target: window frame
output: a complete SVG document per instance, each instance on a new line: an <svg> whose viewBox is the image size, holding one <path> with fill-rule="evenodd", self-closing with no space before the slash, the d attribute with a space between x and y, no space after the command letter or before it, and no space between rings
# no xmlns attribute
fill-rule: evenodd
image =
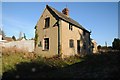
<svg viewBox="0 0 120 80"><path fill-rule="evenodd" d="M75 40L71 39L69 41L69 46L70 48L74 48L74 41Z"/></svg>
<svg viewBox="0 0 120 80"><path fill-rule="evenodd" d="M87 47L87 46L85 42L84 41L83 47L84 51Z"/></svg>
<svg viewBox="0 0 120 80"><path fill-rule="evenodd" d="M43 50L49 50L49 38L44 38L43 41Z"/></svg>
<svg viewBox="0 0 120 80"><path fill-rule="evenodd" d="M45 26L44 27L45 29L50 27L50 17L46 17L48 18L45 18Z"/></svg>
<svg viewBox="0 0 120 80"><path fill-rule="evenodd" d="M38 45L38 47L42 47L42 45L41 40Z"/></svg>
<svg viewBox="0 0 120 80"><path fill-rule="evenodd" d="M73 25L69 23L69 30L73 31Z"/></svg>

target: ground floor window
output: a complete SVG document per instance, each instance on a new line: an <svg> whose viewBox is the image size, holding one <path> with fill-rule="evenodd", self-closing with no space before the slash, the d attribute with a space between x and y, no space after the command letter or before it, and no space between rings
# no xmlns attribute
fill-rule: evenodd
<svg viewBox="0 0 120 80"><path fill-rule="evenodd" d="M71 48L75 47L74 46L74 40L70 39L69 42L70 49Z"/></svg>
<svg viewBox="0 0 120 80"><path fill-rule="evenodd" d="M80 49L81 51L80 46L80 40L77 40L77 53L80 54Z"/></svg>
<svg viewBox="0 0 120 80"><path fill-rule="evenodd" d="M49 38L44 38L43 44L44 42L44 47L43 45L44 50L49 50Z"/></svg>
<svg viewBox="0 0 120 80"><path fill-rule="evenodd" d="M38 47L42 47L41 40L38 45Z"/></svg>
<svg viewBox="0 0 120 80"><path fill-rule="evenodd" d="M86 49L86 43L83 44L83 49Z"/></svg>

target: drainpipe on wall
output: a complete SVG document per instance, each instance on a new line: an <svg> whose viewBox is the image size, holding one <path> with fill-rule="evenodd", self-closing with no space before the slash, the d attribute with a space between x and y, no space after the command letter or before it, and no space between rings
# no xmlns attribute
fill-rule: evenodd
<svg viewBox="0 0 120 80"><path fill-rule="evenodd" d="M60 22L60 18L58 21L58 56L60 56L60 25L61 27Z"/></svg>

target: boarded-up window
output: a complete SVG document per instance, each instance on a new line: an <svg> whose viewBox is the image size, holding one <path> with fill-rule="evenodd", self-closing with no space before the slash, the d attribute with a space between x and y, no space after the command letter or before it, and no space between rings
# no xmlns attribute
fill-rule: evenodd
<svg viewBox="0 0 120 80"><path fill-rule="evenodd" d="M69 42L70 49L71 48L75 47L74 46L74 40L70 39Z"/></svg>
<svg viewBox="0 0 120 80"><path fill-rule="evenodd" d="M49 17L45 19L45 28L48 28L50 25L50 18Z"/></svg>

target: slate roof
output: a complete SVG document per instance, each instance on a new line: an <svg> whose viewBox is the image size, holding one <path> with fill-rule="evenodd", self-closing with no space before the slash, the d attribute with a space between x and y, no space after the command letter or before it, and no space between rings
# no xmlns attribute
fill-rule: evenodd
<svg viewBox="0 0 120 80"><path fill-rule="evenodd" d="M55 16L59 19L61 19L74 25L79 28L81 28L81 29L86 31L90 33L90 32L83 27L81 26L83 25L81 25L77 22L71 18L69 17L68 17L62 13L51 7L47 5L46 4L46 8L51 12L53 16Z"/></svg>

